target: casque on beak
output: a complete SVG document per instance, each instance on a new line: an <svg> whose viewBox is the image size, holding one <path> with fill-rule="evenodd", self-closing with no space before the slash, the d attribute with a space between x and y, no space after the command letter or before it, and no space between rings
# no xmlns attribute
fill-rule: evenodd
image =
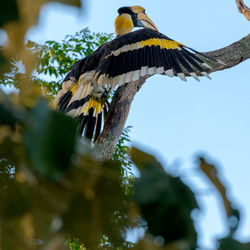
<svg viewBox="0 0 250 250"><path fill-rule="evenodd" d="M158 30L153 22L144 12L141 12L137 14L137 18L136 22L135 27L141 27L153 29L153 30L158 31Z"/></svg>
<svg viewBox="0 0 250 250"><path fill-rule="evenodd" d="M132 6L130 7L132 11L136 17L136 21L134 23L135 27L141 27L153 29L153 30L158 31L158 30L152 20L146 15L145 10L143 7L139 6Z"/></svg>
<svg viewBox="0 0 250 250"><path fill-rule="evenodd" d="M118 9L119 16L116 19L115 24L115 28L117 36L123 35L132 31L134 27L142 27L152 29L156 31L158 31L158 30L151 19L146 15L145 10L143 7L139 6L125 6L127 7L122 7Z"/></svg>

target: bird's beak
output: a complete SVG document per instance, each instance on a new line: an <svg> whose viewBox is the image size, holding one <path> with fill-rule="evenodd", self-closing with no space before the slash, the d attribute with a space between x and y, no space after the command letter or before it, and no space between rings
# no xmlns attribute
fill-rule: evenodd
<svg viewBox="0 0 250 250"><path fill-rule="evenodd" d="M137 14L137 22L135 26L137 27L141 27L153 29L153 30L158 31L158 30L153 22L145 13L141 12Z"/></svg>

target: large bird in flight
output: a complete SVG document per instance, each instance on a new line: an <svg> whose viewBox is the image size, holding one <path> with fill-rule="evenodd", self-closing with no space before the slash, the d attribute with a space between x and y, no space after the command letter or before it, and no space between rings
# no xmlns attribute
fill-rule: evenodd
<svg viewBox="0 0 250 250"><path fill-rule="evenodd" d="M110 92L118 86L139 80L142 76L160 74L172 77L177 76L182 80L186 81L186 76L190 76L199 81L198 76L205 76L209 78L207 71L211 67L204 62L204 58L216 61L160 33L154 24L145 13L145 9L140 6L118 8L119 15L115 21L115 30L117 35L115 39L100 46L95 52L73 64L70 70L66 76L56 97L56 103L59 110L77 119L79 134L83 135L93 141L97 140L101 131L105 113L107 112L107 98ZM140 27L144 28L132 32L134 27Z"/></svg>

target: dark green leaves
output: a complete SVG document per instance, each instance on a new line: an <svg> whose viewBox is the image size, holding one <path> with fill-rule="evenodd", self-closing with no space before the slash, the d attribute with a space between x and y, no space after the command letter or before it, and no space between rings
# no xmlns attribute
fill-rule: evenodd
<svg viewBox="0 0 250 250"><path fill-rule="evenodd" d="M6 1L1 1L0 4L0 28L2 28L4 24L6 24L8 22L17 20L19 17L17 4L17 0L10 0Z"/></svg>
<svg viewBox="0 0 250 250"><path fill-rule="evenodd" d="M17 104L19 100L15 95L8 97L3 94L1 105L6 107L5 115L0 117L1 126L0 127L1 133L5 127L7 130L6 135L1 134L0 139L0 181L2 185L0 189L0 209L1 245L2 249L37 249L41 246L50 245L59 235L63 235L62 244L58 249L63 249L64 241L68 237L72 238L76 237L91 249L97 249L104 235L111 249L124 243L125 231L128 224L128 202L121 185L122 181L121 164L117 161L96 161L92 156L93 152L87 156L79 152L86 152L90 149L78 141L80 150L76 150L76 125L74 120L51 109L44 99L37 100L35 107L28 108ZM18 116L10 122L5 118ZM39 238L40 245L32 244ZM11 125L13 130L7 129ZM72 245L80 246L75 243ZM14 96L16 104L14 105Z"/></svg>
<svg viewBox="0 0 250 250"><path fill-rule="evenodd" d="M191 216L191 211L198 207L193 193L179 178L175 178L167 174L166 173L159 162L152 156L146 154L136 149L132 149L132 159L140 169L141 173L141 177L136 181L134 198L142 213L142 216L147 222L149 232L155 236L162 236L167 243L183 239L190 240L194 246L196 242L196 233Z"/></svg>
<svg viewBox="0 0 250 250"><path fill-rule="evenodd" d="M57 92L66 74L69 70L73 63L74 63L78 60L83 58L91 53L104 43L108 41L113 38L113 34L99 33L91 33L89 29L87 27L73 35L69 35L61 42L51 41L47 41L44 45L40 45L34 42L30 41L26 42L26 53L34 56L35 55L38 60L34 66L37 74L32 77L32 81L36 84L41 86L43 90L45 95L55 95ZM11 86L18 86L18 79L16 76L19 69L13 65L11 73L5 74L5 78L1 79L0 77L0 84ZM21 58L15 58L15 60L21 60ZM45 81L44 76L47 76Z"/></svg>
<svg viewBox="0 0 250 250"><path fill-rule="evenodd" d="M4 66L7 62L7 61L3 54L2 55L2 50L0 47L0 78L2 78L2 73Z"/></svg>
<svg viewBox="0 0 250 250"><path fill-rule="evenodd" d="M102 235L106 235L113 245L121 245L124 240L125 222L128 220L122 216L116 216L116 213L122 214L127 214L126 198L121 187L121 182L120 163L112 161L96 162L86 157L82 159L81 165L77 169L73 170L73 174L70 179L72 184L71 194L72 198L69 203L69 210L62 216L64 223L64 230L69 236L78 238L83 242L87 249L97 249Z"/></svg>
<svg viewBox="0 0 250 250"><path fill-rule="evenodd" d="M14 112L11 112L11 108L6 105L6 103L0 103L0 125L9 125L13 130L15 125L18 121L18 117L15 114Z"/></svg>
<svg viewBox="0 0 250 250"><path fill-rule="evenodd" d="M76 123L70 117L64 116L56 112L51 110L45 100L38 101L38 103L30 113L25 121L26 125L26 131L24 136L24 140L32 165L41 176L54 179L60 176L64 171L68 169L72 155L75 149L76 137Z"/></svg>
<svg viewBox="0 0 250 250"><path fill-rule="evenodd" d="M76 122L71 118L52 110L48 105L47 101L42 99L38 101L35 107L31 109L29 109L15 105L11 102L10 98L3 94L1 98L0 107L0 125L5 126L1 133L6 133L1 136L5 138L6 144L0 151L0 157L10 153L8 153L8 145L14 145L18 147L17 140L13 140L12 138L8 137L11 133L8 127L11 128L18 138L22 136L24 137L24 144L28 155L29 161L32 165L32 168L41 176L52 179L56 179L69 168L74 151L75 153L76 137ZM24 135L19 135L19 132L24 132ZM16 131L18 125L19 127L18 131Z"/></svg>
<svg viewBox="0 0 250 250"><path fill-rule="evenodd" d="M225 238L220 240L219 243L218 250L249 250L250 248L250 243L242 243L230 237L229 238Z"/></svg>
<svg viewBox="0 0 250 250"><path fill-rule="evenodd" d="M43 88L44 94L49 95L55 95L57 92L66 74L69 70L72 64L90 54L100 46L104 43L108 41L113 38L113 34L99 33L91 33L89 29L86 28L73 35L67 35L62 42L52 41L47 41L44 45L40 45L34 42L30 41L26 42L26 53L34 56L38 59L35 65L35 70L37 74L32 77L33 82ZM0 79L0 83L11 86L16 86L18 80L15 76L19 69L13 66L11 74L6 74L3 80ZM16 58L16 60L20 60L22 58Z"/></svg>
<svg viewBox="0 0 250 250"><path fill-rule="evenodd" d="M24 110L21 108L14 105L7 96L2 93L0 89L0 125L9 125L13 130L18 122L22 122L24 118Z"/></svg>

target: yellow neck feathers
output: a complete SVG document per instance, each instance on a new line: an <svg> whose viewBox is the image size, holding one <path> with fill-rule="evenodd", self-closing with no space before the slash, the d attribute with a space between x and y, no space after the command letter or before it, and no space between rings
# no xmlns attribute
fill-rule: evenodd
<svg viewBox="0 0 250 250"><path fill-rule="evenodd" d="M131 32L134 26L133 23L131 16L128 14L122 14L117 17L115 21L115 27L116 35L118 36Z"/></svg>

